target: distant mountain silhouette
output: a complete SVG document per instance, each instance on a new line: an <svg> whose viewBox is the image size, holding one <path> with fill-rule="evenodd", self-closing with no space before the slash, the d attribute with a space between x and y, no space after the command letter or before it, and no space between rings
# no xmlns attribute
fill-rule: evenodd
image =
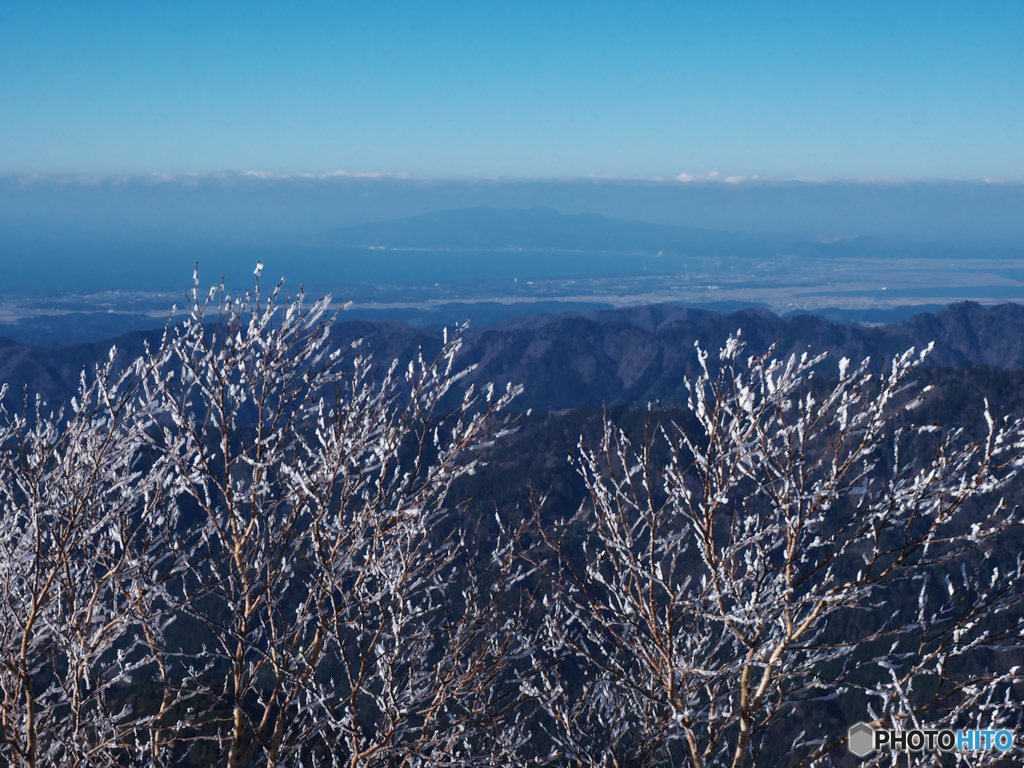
<svg viewBox="0 0 1024 768"><path fill-rule="evenodd" d="M832 351L821 375L832 376L842 355L857 361L872 357L878 365L911 346L919 348L936 341L927 365L960 368L979 365L1012 370L1024 370L1024 306L1007 304L987 309L976 303L962 302L934 314L920 314L902 323L872 327L833 323L812 314L781 318L765 310L746 310L729 314L665 304L582 313L545 314L514 318L481 327L468 334L457 362L477 366L470 381L522 382L526 391L517 404L524 409L552 410L617 403L641 405L649 401L679 399L684 396L684 377L697 371L694 342L713 352L740 329L749 354L761 354L775 343L777 357L811 350ZM25 387L32 398L37 392L54 405L73 395L81 370L107 358L111 344L117 343L119 359L126 362L141 351L144 338L158 344L160 332L133 332L112 341L55 348L28 347L0 337L0 382L8 382L7 406L19 405ZM428 356L441 347L441 329L434 327L417 329L401 323L357 320L336 323L331 335L338 346L362 337L361 353L368 352L381 362L413 357L421 346Z"/></svg>
<svg viewBox="0 0 1024 768"><path fill-rule="evenodd" d="M723 248L749 247L757 243L747 236L700 229L620 220L593 213L563 215L551 207L537 206L525 209L468 208L438 212L335 230L321 236L320 243L341 246L443 249L497 249L611 251L650 254L677 254L690 250L713 250Z"/></svg>
<svg viewBox="0 0 1024 768"><path fill-rule="evenodd" d="M419 249L450 252L492 250L508 250L601 253L625 253L647 256L775 256L779 254L810 260L837 258L957 258L965 255L1010 258L1020 256L1019 250L912 243L867 236L832 238L805 238L797 236L750 236L744 234L612 218L594 213L562 214L550 207L536 206L529 209L474 207L428 213L328 231L314 239L317 246L335 248Z"/></svg>

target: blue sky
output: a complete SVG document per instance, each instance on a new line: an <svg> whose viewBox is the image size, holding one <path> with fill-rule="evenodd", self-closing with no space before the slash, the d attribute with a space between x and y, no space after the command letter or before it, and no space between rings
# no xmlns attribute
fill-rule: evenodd
<svg viewBox="0 0 1024 768"><path fill-rule="evenodd" d="M401 173L446 177L673 177L680 173L769 178L864 179L1024 179L1024 3L866 2L751 3L388 2L18 2L2 0L0 15L0 173L202 173L220 171Z"/></svg>

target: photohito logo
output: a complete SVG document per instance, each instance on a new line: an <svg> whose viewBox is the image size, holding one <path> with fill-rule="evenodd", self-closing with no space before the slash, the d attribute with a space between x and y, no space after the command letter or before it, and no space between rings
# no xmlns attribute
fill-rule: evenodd
<svg viewBox="0 0 1024 768"><path fill-rule="evenodd" d="M1010 730L979 730L955 731L947 729L914 729L904 731L874 728L864 723L857 723L848 730L848 750L857 757L865 757L875 751L883 749L913 751L985 751L994 749L1004 752L1013 747L1014 737Z"/></svg>

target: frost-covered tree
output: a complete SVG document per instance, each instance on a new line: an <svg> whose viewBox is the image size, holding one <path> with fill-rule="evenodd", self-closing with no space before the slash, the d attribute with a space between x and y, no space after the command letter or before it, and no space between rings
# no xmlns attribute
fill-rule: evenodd
<svg viewBox="0 0 1024 768"><path fill-rule="evenodd" d="M40 399L13 414L0 407L0 763L13 766L61 766L166 765L176 738L192 719L187 700L200 688L181 684L188 674L174 674L164 632L173 619L166 587L180 574L180 555L170 547L177 521L172 466L153 451L152 431L163 407L163 367L168 359L162 349L119 371L112 348L109 360L95 370L89 381L83 372L80 388L65 409L50 410ZM145 686L148 702L129 694L132 684Z"/></svg>
<svg viewBox="0 0 1024 768"><path fill-rule="evenodd" d="M205 297L193 292L189 317L169 342L175 379L165 403L164 442L194 523L181 546L186 552L180 606L207 645L198 654L221 675L208 685L216 695L207 727L226 766L306 764L387 765L494 764L512 752L520 740L512 712L520 692L510 674L525 641L506 609L516 572L516 532L471 552L447 497L453 481L475 469L478 449L510 427L506 409L519 389L468 388L458 397L452 388L466 374L453 366L461 335L446 336L438 355L380 367L357 350L331 347L327 297L307 307L302 294L288 303L259 291L233 299L220 287Z"/></svg>
<svg viewBox="0 0 1024 768"><path fill-rule="evenodd" d="M543 623L545 663L559 663L536 684L555 764L585 766L833 765L849 726L860 720L886 727L1014 728L1020 720L1021 677L1012 661L1020 647L1024 568L1019 553L1001 548L1019 528L1021 513L1000 501L1000 491L1021 472L1022 422L988 418L985 438L971 442L962 431L913 424L911 416L928 392L912 383L923 354L903 353L883 375L840 360L838 381L823 387L811 378L825 356L804 356L780 363L769 354L745 359L739 338L732 338L714 366L700 349L701 373L687 382L688 399L674 416L652 410L643 435L629 435L606 420L601 446L578 448L575 459L590 496L573 518L540 529L544 544L536 560L549 576ZM882 753L863 764L948 764L937 753ZM819 728L818 708L836 700L857 705L849 720ZM956 757L957 764L989 765L1001 752ZM803 732L794 734L792 722L807 724Z"/></svg>
<svg viewBox="0 0 1024 768"><path fill-rule="evenodd" d="M65 408L49 413L42 403L0 420L0 765L79 766L206 764L230 766L335 765L362 766L469 765L508 762L522 745L519 673L530 642L515 604L519 529L499 525L499 539L480 542L448 496L453 482L478 466L478 450L513 426L506 412L519 388L454 390L467 372L454 367L462 330L445 339L437 355L379 365L355 348L332 348L328 297L307 306L302 291L293 302L259 291L233 298L220 286L204 296L195 287L185 322L167 330L159 347L122 366L114 351Z"/></svg>

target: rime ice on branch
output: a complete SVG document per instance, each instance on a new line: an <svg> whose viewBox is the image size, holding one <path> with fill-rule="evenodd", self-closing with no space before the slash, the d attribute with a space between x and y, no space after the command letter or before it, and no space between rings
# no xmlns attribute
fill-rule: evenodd
<svg viewBox="0 0 1024 768"><path fill-rule="evenodd" d="M462 329L444 343L439 355L379 370L369 358L330 348L329 296L307 307L302 293L291 303L259 290L234 299L220 286L204 296L193 290L189 319L118 376L112 358L80 392L68 413L7 416L2 433L0 556L3 758L9 765L171 765L198 749L224 765L490 764L522 746L515 708L522 695L513 665L525 654L509 587L516 579L517 530L470 553L447 496L453 482L479 465L476 448L513 426L505 412L519 388L452 390L466 372L454 367ZM163 688L155 706L127 692ZM164 636L172 617L181 629L173 646Z"/></svg>
<svg viewBox="0 0 1024 768"><path fill-rule="evenodd" d="M718 766L779 765L828 765L854 721L778 743L782 719L796 716L815 729L815 702L848 696L862 707L856 718L889 727L1012 728L1020 723L1020 676L994 652L1020 648L1023 568L1019 554L1000 551L1000 540L1021 523L1020 513L1001 502L998 493L1021 472L1022 421L996 420L986 412L987 435L970 443L961 431L912 425L909 415L927 393L911 381L927 350L898 355L882 377L843 359L835 385L819 385L812 377L825 355L776 361L769 354L744 361L740 339L730 338L714 366L699 348L700 374L687 382L688 400L674 417L651 410L642 435L630 436L605 419L603 439L597 450L580 445L574 459L590 495L575 517L539 530L545 542L534 557L550 576L544 619L545 663L559 665L535 687L544 694L545 724L560 764L583 766L654 765ZM933 764L934 754L901 755L913 765ZM970 765L989 764L999 752L967 757ZM889 764L891 752L863 764Z"/></svg>

